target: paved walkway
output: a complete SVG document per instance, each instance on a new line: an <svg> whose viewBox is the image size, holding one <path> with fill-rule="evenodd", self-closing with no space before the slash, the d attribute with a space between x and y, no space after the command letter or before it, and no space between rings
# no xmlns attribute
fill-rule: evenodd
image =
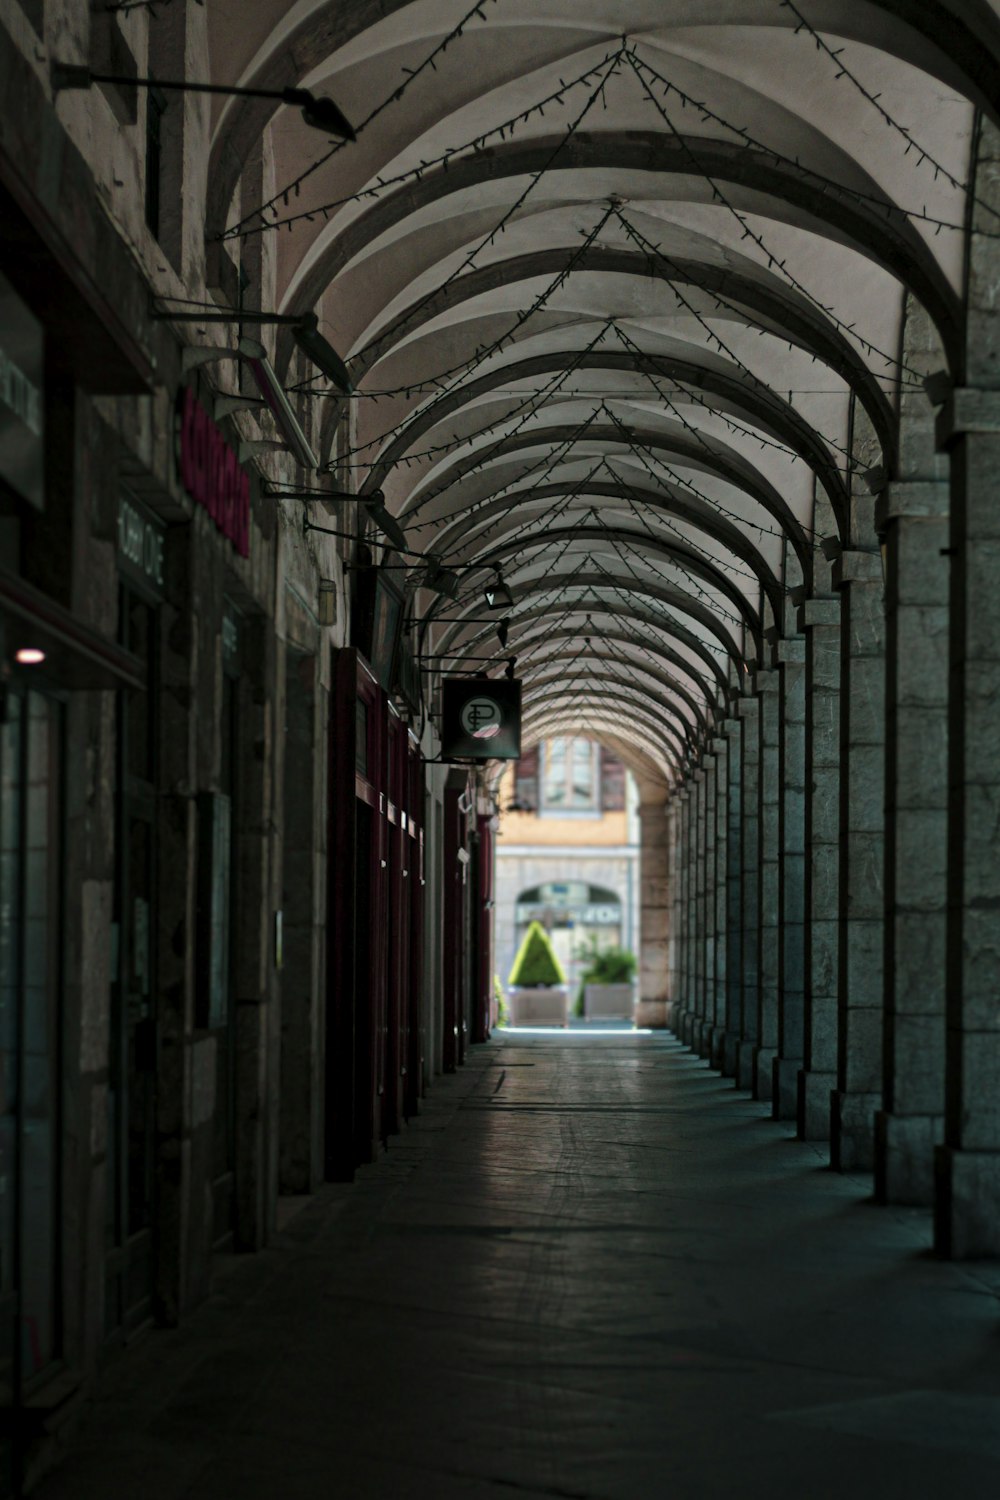
<svg viewBox="0 0 1000 1500"><path fill-rule="evenodd" d="M116 1363L76 1447L36 1492L40 1500L538 1500L712 1500L729 1495L810 1500L994 1500L1000 1492L999 1269L938 1264L928 1255L929 1222L922 1212L874 1208L868 1179L841 1177L669 1037L571 1035L503 1037L477 1050L461 1075L439 1082L420 1119L354 1186L325 1188L290 1222L273 1249L225 1265L212 1298L177 1331L154 1333Z"/></svg>

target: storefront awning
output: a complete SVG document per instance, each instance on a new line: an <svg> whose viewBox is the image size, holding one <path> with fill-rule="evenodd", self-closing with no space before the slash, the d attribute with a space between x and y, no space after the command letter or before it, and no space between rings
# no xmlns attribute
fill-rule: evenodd
<svg viewBox="0 0 1000 1500"><path fill-rule="evenodd" d="M16 575L0 568L0 638L5 664L16 665L16 653L24 648L44 652L44 660L35 667L25 667L25 672L37 670L47 678L68 689L145 689L146 682L143 664L132 654L99 634L45 594Z"/></svg>

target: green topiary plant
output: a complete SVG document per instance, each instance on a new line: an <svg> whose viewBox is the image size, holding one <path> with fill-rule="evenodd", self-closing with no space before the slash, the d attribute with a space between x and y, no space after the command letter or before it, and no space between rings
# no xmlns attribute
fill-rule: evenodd
<svg viewBox="0 0 1000 1500"><path fill-rule="evenodd" d="M529 926L517 954L508 979L508 985L524 988L547 987L566 983L566 975L555 953L549 936L538 921L533 921Z"/></svg>
<svg viewBox="0 0 1000 1500"><path fill-rule="evenodd" d="M586 964L581 976L581 986L587 984L616 984L629 983L634 977L637 967L636 956L630 951L618 946L599 947L596 935L591 934L588 942L577 950L576 957Z"/></svg>
<svg viewBox="0 0 1000 1500"><path fill-rule="evenodd" d="M494 990L497 1006L497 1029L507 1027L509 1023L509 1009L506 997L499 976L494 975Z"/></svg>

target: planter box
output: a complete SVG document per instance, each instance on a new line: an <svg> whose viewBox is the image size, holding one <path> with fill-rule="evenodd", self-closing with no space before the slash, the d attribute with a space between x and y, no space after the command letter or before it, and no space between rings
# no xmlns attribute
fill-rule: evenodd
<svg viewBox="0 0 1000 1500"><path fill-rule="evenodd" d="M526 1025L549 1025L566 1027L569 1023L569 994L567 986L552 986L550 987L528 988L511 987L508 992L511 1026Z"/></svg>
<svg viewBox="0 0 1000 1500"><path fill-rule="evenodd" d="M634 1009L634 998L633 985L629 982L616 984L585 984L584 989L584 1020L594 1020L617 1019L632 1021Z"/></svg>

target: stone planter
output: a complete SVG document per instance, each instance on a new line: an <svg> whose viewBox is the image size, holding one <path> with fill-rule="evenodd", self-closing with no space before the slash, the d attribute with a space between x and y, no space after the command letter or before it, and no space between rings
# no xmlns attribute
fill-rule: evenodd
<svg viewBox="0 0 1000 1500"><path fill-rule="evenodd" d="M585 984L584 989L584 1001L583 1014L585 1020L625 1020L631 1023L633 1019L634 1005L634 995L633 986L630 982L614 984Z"/></svg>
<svg viewBox="0 0 1000 1500"><path fill-rule="evenodd" d="M569 989L562 985L545 987L512 987L507 991L510 1014L509 1022L510 1026L527 1025L549 1025L566 1027L569 1023Z"/></svg>

